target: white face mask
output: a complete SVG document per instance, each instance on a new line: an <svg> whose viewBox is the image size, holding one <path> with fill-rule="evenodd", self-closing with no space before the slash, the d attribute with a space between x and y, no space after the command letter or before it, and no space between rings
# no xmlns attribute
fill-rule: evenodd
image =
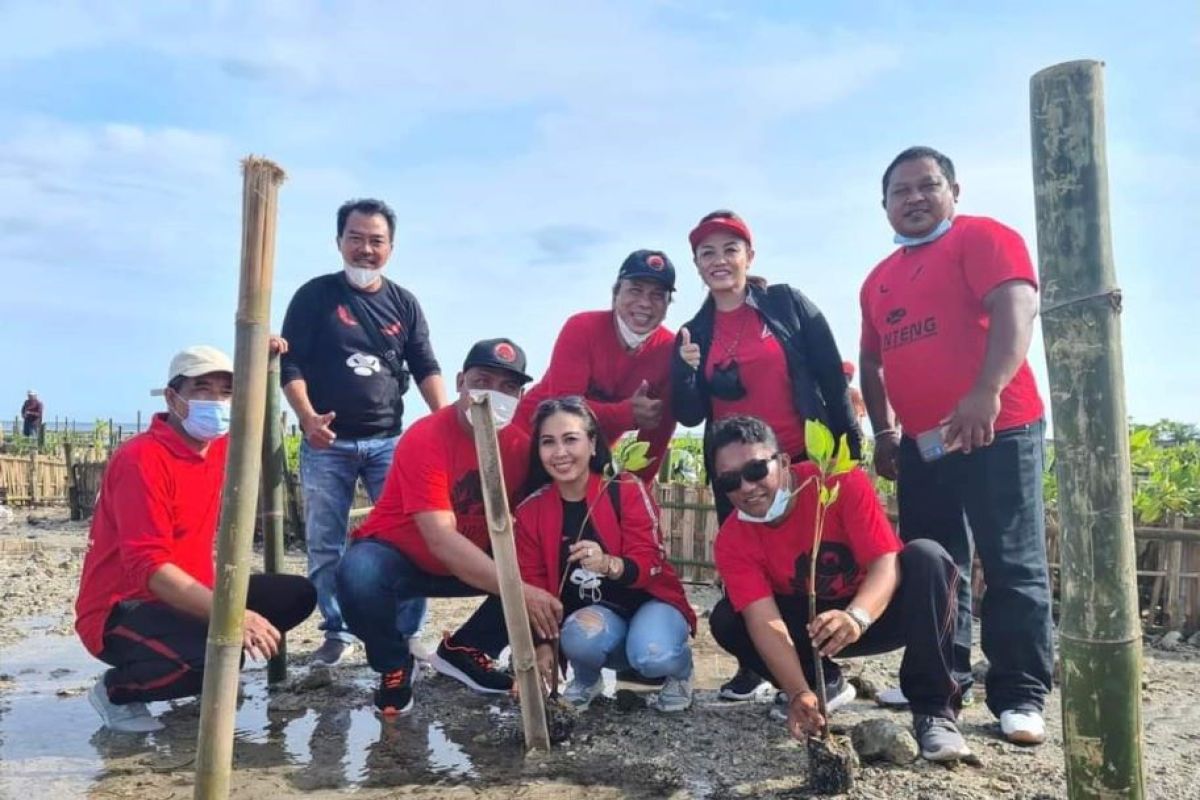
<svg viewBox="0 0 1200 800"><path fill-rule="evenodd" d="M511 422L518 404L518 399L510 395L493 390L469 390L470 397L477 400L487 396L490 400L490 406L495 426L498 430L503 428ZM467 411L466 418L469 425L473 425L471 411Z"/></svg>
<svg viewBox="0 0 1200 800"><path fill-rule="evenodd" d="M738 509L738 519L747 522L763 524L767 524L775 521L782 517L787 510L792 493L789 489L782 486L777 490L771 505L762 517L757 517Z"/></svg>
<svg viewBox="0 0 1200 800"><path fill-rule="evenodd" d="M383 272L383 268L376 269L359 267L349 264L344 264L344 271L349 282L353 286L359 289L365 289L373 284L382 277Z"/></svg>
<svg viewBox="0 0 1200 800"><path fill-rule="evenodd" d="M654 331L654 329L642 334L634 332L622 318L619 313L613 312L616 320L619 336L627 348L631 349L635 349L648 339Z"/></svg>
<svg viewBox="0 0 1200 800"><path fill-rule="evenodd" d="M938 239L950 230L952 226L952 219L943 219L933 230L921 237L909 237L899 233L896 233L893 238L896 244L908 247L913 247L934 241Z"/></svg>

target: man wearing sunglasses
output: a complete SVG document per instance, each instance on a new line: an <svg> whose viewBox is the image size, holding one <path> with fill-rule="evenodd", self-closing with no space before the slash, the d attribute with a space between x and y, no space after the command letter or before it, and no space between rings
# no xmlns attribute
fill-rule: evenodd
<svg viewBox="0 0 1200 800"><path fill-rule="evenodd" d="M713 434L714 486L726 493L736 511L721 527L714 548L717 569L728 593L713 609L709 622L717 644L774 684L786 699L789 731L798 739L819 730L823 722L812 687L815 681L814 645L822 657L829 712L853 698L832 656L864 656L905 648L899 676L913 713L914 729L925 759L948 762L970 755L955 720L962 703L959 688L951 672L958 570L944 548L929 539L900 543L865 473L857 469L829 480L839 494L825 516L822 539L817 549L816 586L818 615L809 620L807 595L819 490L819 472L812 462L791 463L768 425L755 417L735 416L718 422Z"/></svg>

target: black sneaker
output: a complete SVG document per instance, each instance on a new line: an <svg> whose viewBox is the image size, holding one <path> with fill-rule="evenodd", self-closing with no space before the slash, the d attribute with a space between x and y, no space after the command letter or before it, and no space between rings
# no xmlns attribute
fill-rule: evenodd
<svg viewBox="0 0 1200 800"><path fill-rule="evenodd" d="M666 681L665 676L653 678L645 676L637 670L632 668L628 668L617 671L616 676L618 682L623 682L647 686L661 687Z"/></svg>
<svg viewBox="0 0 1200 800"><path fill-rule="evenodd" d="M474 647L453 645L447 635L428 662L437 672L455 679L477 692L501 694L508 693L513 689L513 680L510 675L494 668L492 660L486 653Z"/></svg>
<svg viewBox="0 0 1200 800"><path fill-rule="evenodd" d="M380 715L386 717L402 716L408 713L413 708L412 677L411 670L402 668L382 673L379 687L375 693L374 702Z"/></svg>
<svg viewBox="0 0 1200 800"><path fill-rule="evenodd" d="M752 699L766 682L763 678L753 671L744 667L740 667L735 675L728 681L721 686L718 695L719 699L729 701L742 701Z"/></svg>

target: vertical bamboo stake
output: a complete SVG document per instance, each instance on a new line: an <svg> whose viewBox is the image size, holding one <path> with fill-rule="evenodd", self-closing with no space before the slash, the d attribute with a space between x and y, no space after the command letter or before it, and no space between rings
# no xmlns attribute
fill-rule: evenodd
<svg viewBox="0 0 1200 800"><path fill-rule="evenodd" d="M234 722L251 549L260 472L269 340L270 295L273 277L278 188L285 175L277 165L265 159L249 157L242 164L244 177L242 250L236 330L234 388L230 438L222 500L213 603L208 632L196 762L195 799L214 800L228 798L233 748Z"/></svg>
<svg viewBox="0 0 1200 800"><path fill-rule="evenodd" d="M79 500L79 488L76 480L74 455L72 442L66 440L63 444L64 457L67 473L67 491L71 521L77 521L82 519L82 513Z"/></svg>
<svg viewBox="0 0 1200 800"><path fill-rule="evenodd" d="M261 496L259 505L264 544L264 569L267 574L282 572L285 552L284 539L284 479L285 461L280 413L280 356L272 353L268 362L264 423L266 428L263 439ZM286 633L281 638L278 653L268 664L268 683L273 684L287 680Z"/></svg>
<svg viewBox="0 0 1200 800"><path fill-rule="evenodd" d="M523 585L517 559L512 519L508 504L498 441L489 401L486 396L479 400L473 400L470 411L493 556L497 569L502 603L521 709L526 750L549 751L550 745L542 683L538 673L531 630L523 595Z"/></svg>
<svg viewBox="0 0 1200 800"><path fill-rule="evenodd" d="M1039 254L1043 299L1042 321L1049 372L1060 495L1061 541L1061 603L1060 636L1065 761L1069 796L1079 798L1142 798L1145 794L1141 728L1141 634L1137 604L1130 462L1119 317L1120 302L1112 256L1108 197L1102 62L1076 61L1049 67L1031 78L1032 149Z"/></svg>

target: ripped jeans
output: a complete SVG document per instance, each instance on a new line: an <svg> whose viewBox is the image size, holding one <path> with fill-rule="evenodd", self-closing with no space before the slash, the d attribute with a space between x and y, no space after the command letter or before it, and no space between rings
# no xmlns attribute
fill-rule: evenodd
<svg viewBox="0 0 1200 800"><path fill-rule="evenodd" d="M669 604L656 600L650 600L641 606L628 622L610 608L596 604L577 610L564 621L561 632L561 649L574 671L575 679L586 685L592 685L599 679L602 668L619 670L631 667L649 678L663 677L685 679L691 675L693 669L688 624L682 613Z"/></svg>

